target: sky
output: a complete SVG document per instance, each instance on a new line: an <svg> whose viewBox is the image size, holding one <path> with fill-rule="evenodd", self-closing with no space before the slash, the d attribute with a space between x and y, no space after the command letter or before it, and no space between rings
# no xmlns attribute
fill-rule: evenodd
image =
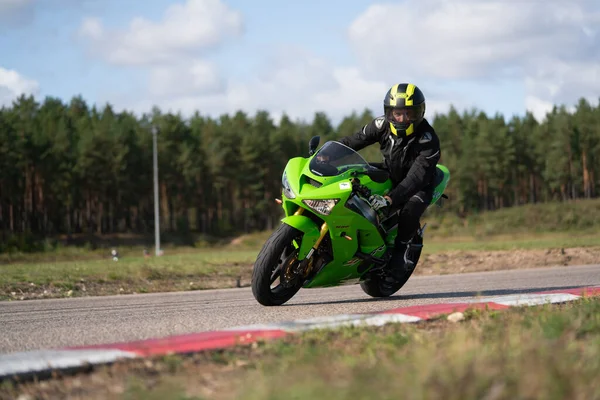
<svg viewBox="0 0 600 400"><path fill-rule="evenodd" d="M260 110L267 110L276 121L283 114L310 122L316 112L325 112L335 125L344 117L367 108L379 116L386 91L395 83L412 82L427 96L427 117L447 112L451 104L460 111L476 108L490 115L500 113L507 119L530 111L541 121L554 104L572 108L582 96L595 105L600 97L600 0L422 0L416 1L318 0L0 0L0 106L9 106L20 94L33 94L41 102L47 95L68 101L79 94L90 104L110 104L117 110L128 110L140 115L155 107L188 116L196 112L213 117L243 111L251 115Z"/></svg>

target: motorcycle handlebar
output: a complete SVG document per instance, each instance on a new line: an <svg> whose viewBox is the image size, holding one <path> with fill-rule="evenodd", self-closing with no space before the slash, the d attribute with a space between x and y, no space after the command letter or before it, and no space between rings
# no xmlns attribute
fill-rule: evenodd
<svg viewBox="0 0 600 400"><path fill-rule="evenodd" d="M353 191L357 192L358 193L364 197L369 198L371 195L371 190L367 187L363 185L360 184L360 180L356 177L351 180Z"/></svg>

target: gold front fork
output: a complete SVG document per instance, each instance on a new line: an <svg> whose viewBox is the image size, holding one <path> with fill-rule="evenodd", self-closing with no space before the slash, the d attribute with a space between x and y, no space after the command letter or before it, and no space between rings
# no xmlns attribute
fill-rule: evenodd
<svg viewBox="0 0 600 400"><path fill-rule="evenodd" d="M328 231L328 227L327 223L323 223L321 227L320 233L319 237L313 246L299 266L302 271L303 269L303 275L305 278L309 275L312 270L314 263L312 256L324 238Z"/></svg>
<svg viewBox="0 0 600 400"><path fill-rule="evenodd" d="M320 235L313 247L313 249L317 249L319 246L321 242L327 233L328 231L328 227L327 223L323 223L322 227L321 225Z"/></svg>
<svg viewBox="0 0 600 400"><path fill-rule="evenodd" d="M305 260L310 260L314 252L319 246L328 231L328 227L327 223L323 223L321 227L320 234L319 238L317 240L311 249L308 253L305 258Z"/></svg>
<svg viewBox="0 0 600 400"><path fill-rule="evenodd" d="M313 252L317 249L327 233L328 233L328 227L327 223L323 223L320 230L320 235L319 237L307 255L305 259L310 259L312 256ZM304 212L304 208L300 207L299 207L297 211L293 214L296 215L300 215Z"/></svg>

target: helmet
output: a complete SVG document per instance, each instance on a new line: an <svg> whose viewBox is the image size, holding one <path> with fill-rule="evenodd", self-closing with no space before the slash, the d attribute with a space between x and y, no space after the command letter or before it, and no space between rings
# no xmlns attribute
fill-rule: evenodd
<svg viewBox="0 0 600 400"><path fill-rule="evenodd" d="M401 136L407 136L412 134L423 119L425 112L425 97L419 88L413 84L407 83L401 83L393 86L389 89L384 99L384 113L386 118L390 124L392 132L396 135Z"/></svg>

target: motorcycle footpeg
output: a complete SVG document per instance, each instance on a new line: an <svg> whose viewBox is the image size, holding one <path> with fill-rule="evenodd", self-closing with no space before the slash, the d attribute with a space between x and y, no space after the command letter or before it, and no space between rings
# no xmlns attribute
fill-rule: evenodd
<svg viewBox="0 0 600 400"><path fill-rule="evenodd" d="M373 256L372 255L360 252L356 252L355 256L363 260L367 260L377 265L381 266L386 265L389 259L389 257L384 256L384 258L381 258Z"/></svg>

